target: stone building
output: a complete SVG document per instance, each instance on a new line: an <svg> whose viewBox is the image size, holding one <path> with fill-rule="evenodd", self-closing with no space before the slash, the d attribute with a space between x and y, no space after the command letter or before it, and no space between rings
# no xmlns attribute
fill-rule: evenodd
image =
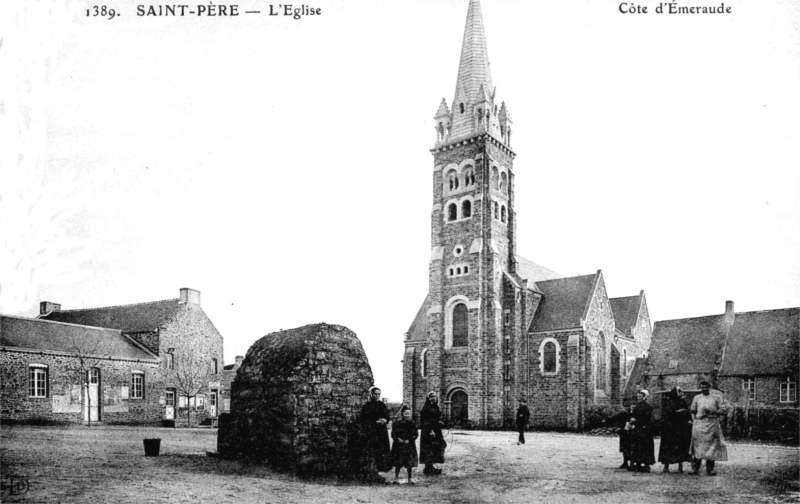
<svg viewBox="0 0 800 504"><path fill-rule="evenodd" d="M735 313L733 301L727 301L724 314L655 322L649 358L637 361L637 369L626 393L633 394L641 387L655 392L670 389L674 386L680 386L687 390L698 390L700 381L709 381L714 387L724 391L726 399L735 405L798 406L797 382L800 371L800 308L793 308Z"/></svg>
<svg viewBox="0 0 800 504"><path fill-rule="evenodd" d="M2 360L10 364L3 367L3 420L27 421L42 418L66 421L85 421L90 413L93 421L128 423L156 423L164 419L175 419L179 424L187 422L190 411L193 422L216 416L224 391L221 384L223 357L223 339L200 306L200 291L183 288L176 299L101 308L62 310L60 304L42 301L38 319L4 317L0 337ZM83 387L82 372L74 372L82 357L88 364L89 388ZM28 394L21 394L5 384L27 382ZM98 406L82 414L80 404L92 403ZM62 406L67 400L61 397L69 396L69 407Z"/></svg>
<svg viewBox="0 0 800 504"><path fill-rule="evenodd" d="M373 381L372 371L361 344L355 334L346 327L322 323L268 334L252 345L236 373L232 387L230 415L224 415L220 420L217 451L224 456L262 460L275 467L301 473L346 473L351 467L349 456L351 433Z"/></svg>
<svg viewBox="0 0 800 504"><path fill-rule="evenodd" d="M485 427L498 427L512 423L518 397L526 397L536 424L561 428L582 429L586 407L618 401L628 363L646 352L651 330L644 294L613 301L608 298L602 273L568 278L518 256L516 248L517 220L514 204L517 193L511 137L513 123L507 105L498 98L491 74L479 0L470 0L454 97L451 106L443 99L435 116L436 142L432 151L434 158L431 222L432 239L428 293L405 337L403 401L418 412L428 391L440 392L446 418L453 422ZM619 310L619 324L614 320Z"/></svg>

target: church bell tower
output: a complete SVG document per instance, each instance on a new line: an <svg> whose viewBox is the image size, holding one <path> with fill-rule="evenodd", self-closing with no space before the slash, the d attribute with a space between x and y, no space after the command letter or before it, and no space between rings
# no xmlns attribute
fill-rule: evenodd
<svg viewBox="0 0 800 504"><path fill-rule="evenodd" d="M508 341L503 327L508 324L503 288L505 276L516 276L513 153L511 146L511 117L504 102L498 100L492 79L482 14L479 0L470 0L454 97L450 107L443 98L435 115L436 140L432 152L434 159L431 222L431 248L427 318L427 390L439 392L446 415L455 423L468 423L489 427L501 425L508 408Z"/></svg>

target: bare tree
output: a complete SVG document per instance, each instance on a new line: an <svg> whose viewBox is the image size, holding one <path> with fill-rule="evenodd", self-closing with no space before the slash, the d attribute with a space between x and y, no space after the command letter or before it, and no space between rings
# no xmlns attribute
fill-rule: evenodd
<svg viewBox="0 0 800 504"><path fill-rule="evenodd" d="M90 388L92 378L92 370L96 368L101 361L111 359L111 343L109 339L111 335L103 331L70 331L67 337L67 349L74 359L68 367L74 370L79 376L82 400L82 415L86 411L87 425L91 428L91 410L92 406Z"/></svg>
<svg viewBox="0 0 800 504"><path fill-rule="evenodd" d="M205 392L208 386L208 376L210 372L208 360L196 354L185 348L182 348L173 353L173 369L169 372L179 397L186 397L188 426L191 427L191 416L192 404L196 402L197 396Z"/></svg>

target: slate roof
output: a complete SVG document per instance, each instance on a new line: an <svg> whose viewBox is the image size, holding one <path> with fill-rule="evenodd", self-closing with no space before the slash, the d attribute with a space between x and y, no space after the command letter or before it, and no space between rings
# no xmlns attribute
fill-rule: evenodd
<svg viewBox="0 0 800 504"><path fill-rule="evenodd" d="M81 325L116 329L126 333L149 332L164 325L173 315L185 305L177 298L168 300L109 307L71 310L56 311L39 317L40 319Z"/></svg>
<svg viewBox="0 0 800 504"><path fill-rule="evenodd" d="M429 308L429 297L426 296L407 332L409 341L419 341L426 340L428 336L428 327L427 312Z"/></svg>
<svg viewBox="0 0 800 504"><path fill-rule="evenodd" d="M800 307L764 311L735 313L733 326L726 325L724 315L717 315L655 322L650 350L651 376L709 372L713 370L727 340L727 346L719 375L777 375L797 371L800 358Z"/></svg>
<svg viewBox="0 0 800 504"><path fill-rule="evenodd" d="M518 266L517 271L518 276L519 276L530 281L537 282L565 277L561 274L548 269L527 259L517 255L515 257Z"/></svg>
<svg viewBox="0 0 800 504"><path fill-rule="evenodd" d="M585 315L587 307L594 292L595 286L599 273L596 274L556 279L537 282L537 286L544 294L531 324L529 332L543 332L577 327L581 326L581 318Z"/></svg>
<svg viewBox="0 0 800 504"><path fill-rule="evenodd" d="M75 353L79 351L106 357L130 359L158 362L158 358L136 344L118 330L84 326L20 317L0 316L0 346L23 349L31 349L54 352Z"/></svg>
<svg viewBox="0 0 800 504"><path fill-rule="evenodd" d="M627 336L632 336L632 329L636 324L638 318L641 305L641 294L636 296L616 298L609 299L615 322L615 328Z"/></svg>

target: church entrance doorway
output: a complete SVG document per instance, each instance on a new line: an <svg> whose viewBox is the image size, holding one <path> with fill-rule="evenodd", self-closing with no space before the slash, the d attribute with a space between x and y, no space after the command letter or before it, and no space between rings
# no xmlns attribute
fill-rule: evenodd
<svg viewBox="0 0 800 504"><path fill-rule="evenodd" d="M459 389L452 392L450 396L450 401L451 405L450 412L450 421L452 426L459 427L466 427L469 418L468 411L468 394L463 389Z"/></svg>

